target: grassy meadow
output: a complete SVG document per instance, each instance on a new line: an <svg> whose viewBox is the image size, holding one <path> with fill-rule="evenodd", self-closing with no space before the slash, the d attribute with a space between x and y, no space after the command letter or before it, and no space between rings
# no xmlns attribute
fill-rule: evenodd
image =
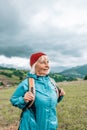
<svg viewBox="0 0 87 130"><path fill-rule="evenodd" d="M59 86L65 89L66 94L63 100L58 104L57 111L58 116L59 128L58 130L87 130L87 81L73 81L71 82L64 82L58 83L58 87ZM17 108L12 106L9 101L10 97L15 89L15 87L9 87L11 88L4 89L0 89L0 130L7 130L9 129L5 129L9 126L13 124L18 124L20 114L21 110ZM17 130L13 128L12 130ZM2 128L4 129L1 129Z"/></svg>

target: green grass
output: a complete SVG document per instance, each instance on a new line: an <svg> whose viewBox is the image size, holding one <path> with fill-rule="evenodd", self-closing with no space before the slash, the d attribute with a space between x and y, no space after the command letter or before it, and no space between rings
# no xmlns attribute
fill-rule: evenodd
<svg viewBox="0 0 87 130"><path fill-rule="evenodd" d="M59 86L64 88L66 94L64 98L58 105L57 109L59 124L59 129L57 130L87 130L87 81L75 81L71 82L64 82L58 83ZM6 126L19 121L20 111L21 113L20 109L17 108L12 106L9 101L10 98L12 94L15 89L15 87L10 87L12 88L5 89L1 89L0 92L0 126Z"/></svg>
<svg viewBox="0 0 87 130"><path fill-rule="evenodd" d="M9 100L12 94L15 89L15 86L14 88L12 87L13 88L1 89L0 90L0 126L3 126L1 127L9 125L15 122L15 123L19 121L19 116L21 111L19 111L21 110L12 106Z"/></svg>
<svg viewBox="0 0 87 130"><path fill-rule="evenodd" d="M57 108L58 113L59 125L59 129L57 130L87 130L87 81L74 81L72 82L68 82L60 83L59 86L63 87L66 93L65 97L64 98L60 104L59 104Z"/></svg>

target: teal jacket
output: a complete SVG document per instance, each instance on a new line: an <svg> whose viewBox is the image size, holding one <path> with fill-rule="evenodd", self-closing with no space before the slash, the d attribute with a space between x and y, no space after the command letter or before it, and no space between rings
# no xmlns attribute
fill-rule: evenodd
<svg viewBox="0 0 87 130"><path fill-rule="evenodd" d="M28 74L28 77L30 77L34 78L35 82L35 92L36 90L35 99L35 103L34 101L35 107L35 112L31 107L30 109L26 109L23 113L22 117L20 121L19 128L19 130L56 130L58 126L58 122L56 110L57 103L62 100L63 96L60 96L58 99L58 96L55 90L55 88L51 81L49 76L38 76L34 74ZM27 78L20 83L10 99L10 100L14 107L15 106L20 107L18 108L23 109L26 105L27 104L24 100L24 95L28 90L28 78Z"/></svg>

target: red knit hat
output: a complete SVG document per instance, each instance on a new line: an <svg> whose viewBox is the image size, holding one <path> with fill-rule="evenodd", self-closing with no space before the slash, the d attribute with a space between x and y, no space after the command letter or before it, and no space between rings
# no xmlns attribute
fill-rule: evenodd
<svg viewBox="0 0 87 130"><path fill-rule="evenodd" d="M35 53L31 55L30 60L30 66L31 66L43 55L47 55L41 52L37 52L39 53Z"/></svg>

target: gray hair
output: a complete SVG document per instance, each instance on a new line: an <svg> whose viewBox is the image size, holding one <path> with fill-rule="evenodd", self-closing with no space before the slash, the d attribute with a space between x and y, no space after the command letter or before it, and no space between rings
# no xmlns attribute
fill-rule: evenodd
<svg viewBox="0 0 87 130"><path fill-rule="evenodd" d="M32 66L30 72L30 74L35 74L35 69L36 61Z"/></svg>

